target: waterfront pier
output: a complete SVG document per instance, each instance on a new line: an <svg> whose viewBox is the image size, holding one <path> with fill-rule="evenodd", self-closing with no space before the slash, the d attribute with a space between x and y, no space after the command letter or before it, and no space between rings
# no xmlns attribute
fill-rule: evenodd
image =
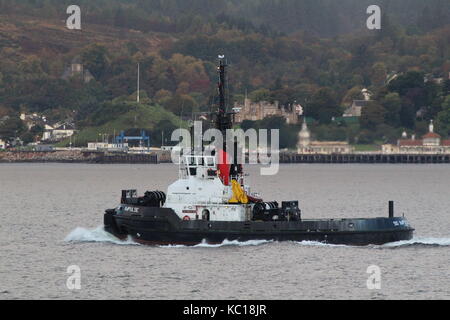
<svg viewBox="0 0 450 320"><path fill-rule="evenodd" d="M0 163L43 163L47 162L62 163L97 163L101 164L126 163L156 164L161 163L171 163L170 151L164 150L147 153L107 152L93 151L84 151L72 150L70 151L8 151L0 152ZM359 163L382 164L446 164L450 163L450 154L399 154L365 153L333 154L300 154L293 152L280 152L279 157L279 163L318 163L342 164Z"/></svg>
<svg viewBox="0 0 450 320"><path fill-rule="evenodd" d="M285 152L280 154L280 163L334 163L338 164L353 163L394 164L437 164L450 163L450 154L393 154L371 153L338 154L301 154Z"/></svg>

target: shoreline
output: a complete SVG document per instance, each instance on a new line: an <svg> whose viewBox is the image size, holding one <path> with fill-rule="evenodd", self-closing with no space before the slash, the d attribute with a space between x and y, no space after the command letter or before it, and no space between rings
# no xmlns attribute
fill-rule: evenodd
<svg viewBox="0 0 450 320"><path fill-rule="evenodd" d="M0 163L75 163L98 164L148 164L171 163L170 151L157 151L146 154L140 154L98 151L65 150L63 151L4 151L0 152ZM281 152L279 156L279 163L282 164L375 164L450 164L450 154L392 154L370 153L344 154L299 154L291 152Z"/></svg>
<svg viewBox="0 0 450 320"><path fill-rule="evenodd" d="M64 151L6 151L0 152L0 163L91 163L95 164L122 163L143 163L156 164L167 160L166 159L165 155L157 153L143 154L114 153L110 152L89 151L71 150L66 150Z"/></svg>

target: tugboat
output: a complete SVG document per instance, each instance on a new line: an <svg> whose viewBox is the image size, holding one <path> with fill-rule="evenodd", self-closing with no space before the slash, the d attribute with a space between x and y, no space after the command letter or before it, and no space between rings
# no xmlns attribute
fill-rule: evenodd
<svg viewBox="0 0 450 320"><path fill-rule="evenodd" d="M200 243L219 244L226 240L243 242L251 240L294 241L298 242L307 241L360 246L373 244L378 245L398 241L412 239L414 230L404 217L394 217L394 203L389 201L389 213L388 217L368 218L303 219L298 201L281 201L281 207L277 201L265 201L251 192L249 186L245 185L243 167L236 159L228 160L225 142L214 155L195 154L182 156L179 179L168 187L167 194L161 191L146 191L143 196L138 196L136 190L122 190L120 204L114 209L107 209L104 215L104 227L106 231L121 239L130 237L137 243L159 245L172 244L195 245ZM233 121L233 112L227 111L225 96L225 81L226 65L223 56L219 56L218 75L218 92L219 102L214 123L215 127L225 135L226 130L231 129Z"/></svg>

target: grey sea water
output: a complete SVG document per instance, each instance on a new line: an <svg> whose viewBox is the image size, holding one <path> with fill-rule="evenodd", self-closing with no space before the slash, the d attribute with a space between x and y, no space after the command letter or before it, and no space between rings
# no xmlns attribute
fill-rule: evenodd
<svg viewBox="0 0 450 320"><path fill-rule="evenodd" d="M0 164L0 299L295 299L450 299L450 166L444 165L282 165L277 176L260 176L258 167L246 167L250 175L246 180L267 200L290 200L299 199L305 218L377 217L387 215L387 200L396 200L396 215L405 214L416 231L413 241L366 247L334 246L308 242L298 243L284 243L253 241L244 243L225 242L221 245L201 245L194 247L173 246L153 247L138 245L130 241L121 242L105 233L101 228L104 209L113 207L118 203L121 189L136 188L143 192L147 190L166 190L167 185L178 178L177 167L172 165L94 165L72 164ZM365 272L371 264L381 268L381 290L369 290L366 284L369 274ZM78 265L81 271L81 290L69 290L66 285L68 277L67 266Z"/></svg>

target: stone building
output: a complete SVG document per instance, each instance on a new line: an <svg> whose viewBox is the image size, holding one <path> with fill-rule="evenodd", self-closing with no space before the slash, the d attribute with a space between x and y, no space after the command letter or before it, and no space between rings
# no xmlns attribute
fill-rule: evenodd
<svg viewBox="0 0 450 320"><path fill-rule="evenodd" d="M285 118L288 124L294 124L298 123L298 116L302 109L300 105L295 105L291 106L291 110L286 110L284 107L280 106L278 101L271 103L266 101L254 102L247 98L244 100L244 104L239 103L235 103L234 110L237 111L235 117L235 122L240 123L245 120L250 120L254 121L261 120L267 117L272 116L280 116Z"/></svg>
<svg viewBox="0 0 450 320"><path fill-rule="evenodd" d="M349 154L355 152L354 147L348 144L348 142L336 141L311 141L311 134L309 129L308 129L306 121L304 121L301 129L298 136L297 151L300 154Z"/></svg>
<svg viewBox="0 0 450 320"><path fill-rule="evenodd" d="M83 82L87 83L94 79L94 78L90 71L86 68L85 69L80 57L75 57L72 61L70 65L66 68L62 76L60 77L64 80L67 80L73 77L80 77L83 81Z"/></svg>
<svg viewBox="0 0 450 320"><path fill-rule="evenodd" d="M371 100L372 93L367 90L368 89L363 89L362 88L361 93L364 98L364 100L353 100L352 105L344 111L343 115L341 116L346 117L361 117L363 108L367 107L367 106L371 101Z"/></svg>
<svg viewBox="0 0 450 320"><path fill-rule="evenodd" d="M450 154L450 140L445 140L438 134L434 132L434 125L432 119L429 126L429 132L422 137L422 139L416 139L414 134L409 140L407 137L406 132L403 133L402 138L398 140L397 145L387 144L382 146L382 152L386 154Z"/></svg>
<svg viewBox="0 0 450 320"><path fill-rule="evenodd" d="M354 100L351 106L344 111L343 116L344 117L361 117L362 113L362 109L367 106L370 101L362 100Z"/></svg>

